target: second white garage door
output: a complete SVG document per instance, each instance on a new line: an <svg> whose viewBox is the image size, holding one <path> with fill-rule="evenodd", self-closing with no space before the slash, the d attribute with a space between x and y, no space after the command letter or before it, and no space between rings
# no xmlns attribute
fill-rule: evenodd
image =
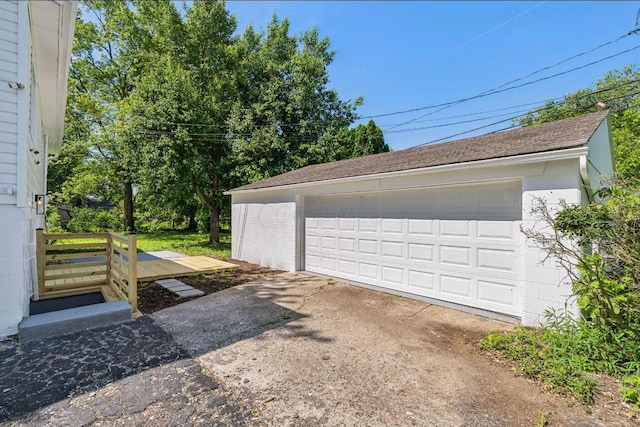
<svg viewBox="0 0 640 427"><path fill-rule="evenodd" d="M427 297L516 316L521 315L521 295L523 239L519 229L521 222L521 181L340 195L306 197L304 201L305 213L305 270Z"/></svg>

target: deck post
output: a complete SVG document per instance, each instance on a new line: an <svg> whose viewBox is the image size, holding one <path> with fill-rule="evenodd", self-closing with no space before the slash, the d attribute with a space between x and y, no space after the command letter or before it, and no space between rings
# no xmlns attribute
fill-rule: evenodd
<svg viewBox="0 0 640 427"><path fill-rule="evenodd" d="M44 231L41 227L36 230L36 259L37 279L38 297L45 295L45 277L46 253Z"/></svg>
<svg viewBox="0 0 640 427"><path fill-rule="evenodd" d="M111 279L111 265L113 250L113 244L112 233L115 231L112 229L108 229L107 238L107 245L106 266L106 275L105 277L106 281L106 285L109 286L112 284Z"/></svg>
<svg viewBox="0 0 640 427"><path fill-rule="evenodd" d="M129 302L131 306L133 311L137 310L137 234L128 234L128 264L129 270L128 274L129 278L128 284L129 288Z"/></svg>

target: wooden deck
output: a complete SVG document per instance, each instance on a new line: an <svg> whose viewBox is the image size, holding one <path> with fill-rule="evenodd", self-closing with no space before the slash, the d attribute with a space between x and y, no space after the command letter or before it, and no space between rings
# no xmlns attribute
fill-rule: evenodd
<svg viewBox="0 0 640 427"><path fill-rule="evenodd" d="M140 282L149 281L166 278L171 278L209 273L224 270L229 270L238 267L234 264L204 256L193 256L195 257L173 258L138 262L138 272L137 277Z"/></svg>
<svg viewBox="0 0 640 427"><path fill-rule="evenodd" d="M139 282L143 282L166 278L171 278L194 275L209 273L236 268L237 266L230 263L205 256L163 259L148 261L138 261L137 266L137 277ZM89 281L95 281L97 289L106 281L105 267L101 265L84 266L80 264L69 263L56 266L56 270L46 271L45 282L47 287L54 287L61 290L65 289L69 290L74 287L74 284L85 283ZM72 275L75 277L54 278L54 275Z"/></svg>

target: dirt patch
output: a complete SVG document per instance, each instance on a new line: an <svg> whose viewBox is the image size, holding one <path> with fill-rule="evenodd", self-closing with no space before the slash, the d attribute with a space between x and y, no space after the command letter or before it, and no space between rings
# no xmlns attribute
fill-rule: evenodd
<svg viewBox="0 0 640 427"><path fill-rule="evenodd" d="M269 277L282 273L282 271L274 270L257 265L238 260L230 259L228 261L238 266L236 269L209 274L205 274L194 276L180 277L176 278L184 283L202 291L206 294L210 294L258 279ZM142 313L147 314L173 306L198 297L190 298L182 298L167 290L154 282L145 282L139 284L138 293L138 308Z"/></svg>

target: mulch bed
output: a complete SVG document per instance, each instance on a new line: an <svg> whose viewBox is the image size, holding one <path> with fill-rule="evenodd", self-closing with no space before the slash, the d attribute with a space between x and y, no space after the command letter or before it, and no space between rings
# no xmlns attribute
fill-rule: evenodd
<svg viewBox="0 0 640 427"><path fill-rule="evenodd" d="M238 285L262 278L273 276L283 272L278 270L274 270L238 260L230 259L228 261L238 266L237 269L209 274L203 274L195 276L181 277L176 278L184 283L209 294L233 287ZM147 314L185 302L194 298L181 298L169 291L154 282L139 283L138 292L138 308L142 313Z"/></svg>

